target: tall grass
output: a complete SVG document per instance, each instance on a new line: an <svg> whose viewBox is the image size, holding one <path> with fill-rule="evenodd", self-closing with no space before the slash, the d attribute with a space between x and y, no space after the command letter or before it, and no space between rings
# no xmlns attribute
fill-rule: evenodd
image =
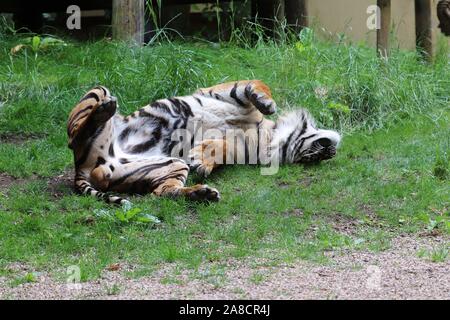
<svg viewBox="0 0 450 320"><path fill-rule="evenodd" d="M267 39L262 26L250 22L245 28L235 29L230 41L215 43L206 42L170 41L168 37L143 47L130 47L126 44L107 40L85 43L69 42L69 46L31 55L26 51L16 55L10 55L10 48L21 41L17 36L8 36L4 30L0 38L0 103L4 104L0 111L0 131L21 131L29 129L36 131L61 130L69 111L83 93L91 87L100 83L110 88L113 93L119 97L122 112L127 113L158 98L189 94L199 87L206 86L225 81L256 78L264 80L272 88L281 110L306 106L322 125L348 131L358 129L376 129L402 120L413 114L426 112L432 109L448 107L450 87L448 55L448 48L442 47L434 64L426 64L415 52L394 50L387 61L378 58L374 49L362 45L336 44L319 40L311 29L305 29L299 34L293 34L285 25L277 29L280 34L275 40Z"/></svg>

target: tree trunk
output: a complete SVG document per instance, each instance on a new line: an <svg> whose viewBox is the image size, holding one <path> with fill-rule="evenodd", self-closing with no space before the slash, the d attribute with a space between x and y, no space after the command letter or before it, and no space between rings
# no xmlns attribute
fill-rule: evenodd
<svg viewBox="0 0 450 320"><path fill-rule="evenodd" d="M431 60L433 56L434 52L434 47L432 29L432 0L415 0L416 29L416 44L419 50L423 53L425 53L427 58Z"/></svg>
<svg viewBox="0 0 450 320"><path fill-rule="evenodd" d="M145 0L113 0L112 13L112 31L114 39L121 40L131 41L141 45L144 40L144 12Z"/></svg>
<svg viewBox="0 0 450 320"><path fill-rule="evenodd" d="M377 19L381 19L380 22L380 29L377 30L377 50L379 54L383 57L387 57L389 53L389 39L391 15L391 0L377 0L377 4L380 10L381 17L377 17Z"/></svg>

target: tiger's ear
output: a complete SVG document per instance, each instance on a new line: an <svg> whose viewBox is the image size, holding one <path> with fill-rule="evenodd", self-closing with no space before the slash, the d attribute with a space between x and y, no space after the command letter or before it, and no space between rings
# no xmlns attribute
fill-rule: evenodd
<svg viewBox="0 0 450 320"><path fill-rule="evenodd" d="M67 126L67 132L69 140L68 143L68 147L73 150L75 145L80 132L81 132L96 109L100 106L102 102L109 93L106 88L100 86L94 88L87 93L79 102L70 113Z"/></svg>

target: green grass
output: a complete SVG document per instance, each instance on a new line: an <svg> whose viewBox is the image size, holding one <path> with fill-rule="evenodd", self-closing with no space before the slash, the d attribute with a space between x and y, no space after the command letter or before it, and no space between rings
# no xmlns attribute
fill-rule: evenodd
<svg viewBox="0 0 450 320"><path fill-rule="evenodd" d="M447 243L446 245L442 245L438 247L434 248L430 250L422 249L418 251L418 256L422 258L424 258L433 262L446 262L449 258L449 244Z"/></svg>
<svg viewBox="0 0 450 320"><path fill-rule="evenodd" d="M110 264L119 263L133 266L132 276L147 275L164 263L175 263L195 269L203 262L225 263L229 258L262 257L265 263L289 262L299 258L326 262L325 252L342 248L382 250L390 247L389 239L400 233L436 232L447 235L450 231L448 173L450 69L446 50L432 66L420 61L415 53L394 51L388 62L379 61L373 50L363 46L333 45L320 42L304 34L300 42L258 43L252 49L241 44L177 43L159 43L143 48L130 48L120 43L105 41L85 44L71 43L66 47L36 53L25 51L13 56L8 51L21 40L0 35L0 137L33 134L34 139L24 139L23 143L0 141L0 172L25 179L24 183L0 191L0 274L17 279L6 267L19 261L37 271L51 271L64 279L67 266L80 266L82 281L95 278ZM162 220L161 224L121 223L96 214L101 209L114 212L114 208L94 199L78 196L65 189L63 197L54 197L47 188L47 178L60 174L73 166L65 130L68 113L85 91L97 84L104 84L118 97L122 113L128 113L158 98L191 93L197 88L228 80L260 78L272 87L281 111L306 105L322 125L339 129L345 136L336 158L315 166L284 166L275 176L261 176L259 167L239 166L227 167L208 178L207 183L221 190L222 199L220 203L204 204L148 196L131 199L136 206ZM108 291L116 295L121 289L113 287ZM264 281L256 273L253 282Z"/></svg>

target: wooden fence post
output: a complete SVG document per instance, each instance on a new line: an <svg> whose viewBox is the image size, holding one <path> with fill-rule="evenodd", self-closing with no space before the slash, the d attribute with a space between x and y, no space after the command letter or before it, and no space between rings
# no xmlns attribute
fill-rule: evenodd
<svg viewBox="0 0 450 320"><path fill-rule="evenodd" d="M377 31L377 51L381 56L386 58L389 54L389 37L391 21L391 0L377 0L377 5L379 8L381 17L377 17L377 19L380 19L380 27Z"/></svg>
<svg viewBox="0 0 450 320"><path fill-rule="evenodd" d="M432 60L434 53L434 47L432 29L432 0L415 0L415 6L416 28L416 44L418 49L423 53L425 53L428 59Z"/></svg>
<svg viewBox="0 0 450 320"><path fill-rule="evenodd" d="M308 25L307 18L307 0L285 0L285 10L287 22L290 26L294 27L295 31L298 32L304 27Z"/></svg>
<svg viewBox="0 0 450 320"><path fill-rule="evenodd" d="M144 40L145 0L113 0L112 13L112 30L113 38L119 40L133 41L141 46Z"/></svg>

